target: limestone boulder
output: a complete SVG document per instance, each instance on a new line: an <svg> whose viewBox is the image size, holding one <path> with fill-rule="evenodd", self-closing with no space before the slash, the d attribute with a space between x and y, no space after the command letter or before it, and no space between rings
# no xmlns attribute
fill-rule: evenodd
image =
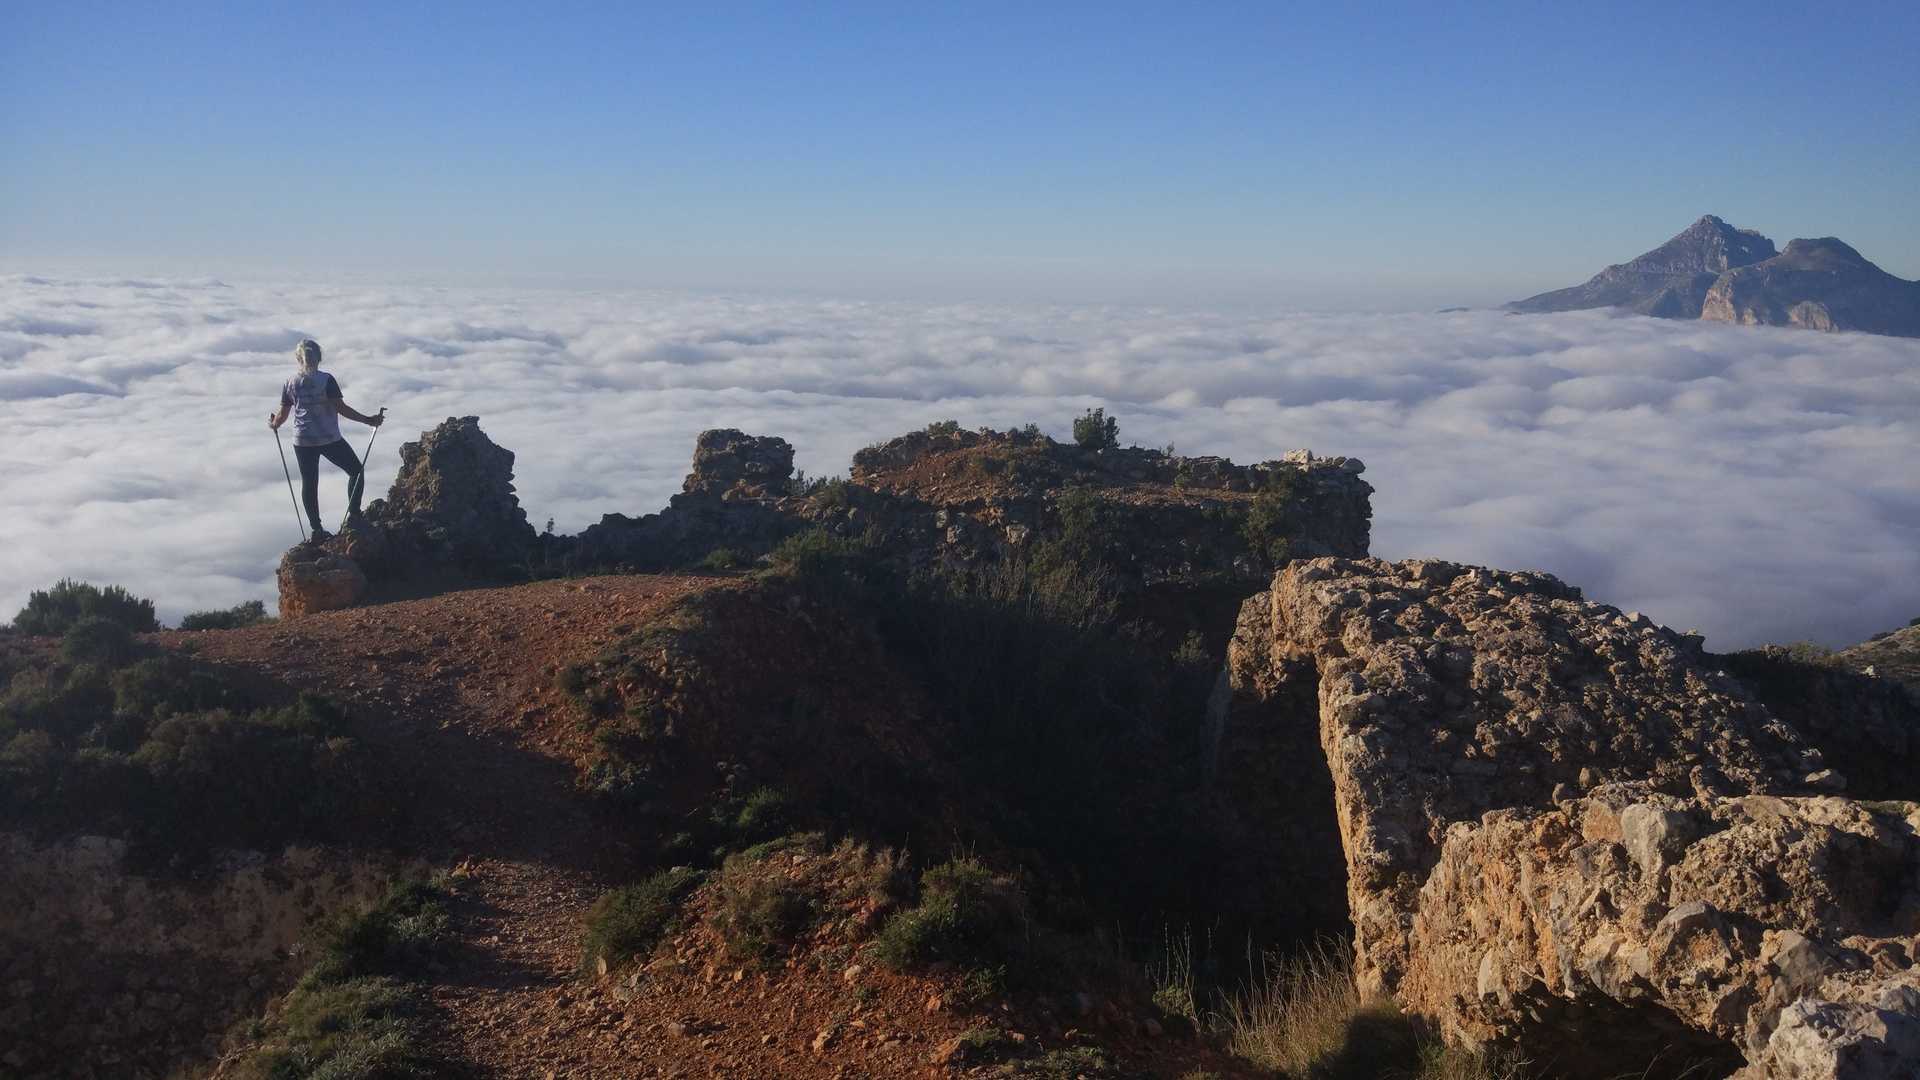
<svg viewBox="0 0 1920 1080"><path fill-rule="evenodd" d="M286 552L279 564L277 572L279 614L283 618L293 618L312 613L351 607L365 596L368 586L367 576L353 559L314 544L302 544Z"/></svg>
<svg viewBox="0 0 1920 1080"><path fill-rule="evenodd" d="M1511 1046L1564 1077L1638 1075L1651 1061L1705 1063L1710 1075L1911 1076L1872 1071L1906 1045L1920 887L1913 804L1849 798L1847 781L1811 735L1785 720L1697 639L1600 603L1546 574L1501 572L1440 562L1319 559L1291 563L1241 609L1215 722L1219 780L1227 812L1258 810L1282 822L1328 812L1291 804L1324 793L1341 847L1359 980L1431 1019L1454 1041ZM1883 710L1869 732L1823 719L1821 727L1880 797L1899 785L1911 721ZM1309 732L1327 766L1323 787L1296 763L1283 772L1260 762L1297 762ZM1869 701L1825 688L1812 701ZM1895 755L1868 771L1869 754Z"/></svg>

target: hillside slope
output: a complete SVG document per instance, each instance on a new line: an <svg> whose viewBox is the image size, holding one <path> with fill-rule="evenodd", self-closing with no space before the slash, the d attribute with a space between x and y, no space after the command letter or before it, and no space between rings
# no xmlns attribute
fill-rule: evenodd
<svg viewBox="0 0 1920 1080"><path fill-rule="evenodd" d="M166 645L376 710L416 741L412 752L433 764L417 795L427 860L457 868L452 947L426 989L438 1015L429 1032L434 1052L478 1075L611 1077L697 1075L824 1077L947 1074L934 1058L966 1060L953 1041L982 1022L981 1014L928 1004L945 992L942 980L887 972L868 962L850 979L838 943L823 940L824 961L803 946L796 959L769 967L735 960L709 926L697 919L663 947L663 960L616 980L581 975L582 921L600 894L638 878L658 838L581 790L582 771L600 750L555 680L564 669L675 616L703 596L738 596L746 585L725 578L622 576L473 590L225 632L162 635ZM1178 1076L1211 1056L1202 1046L1145 1037L1142 1019L1117 1003L1077 1022L1073 1010L1030 1005L997 1021L1034 1044L1079 1045L1096 1033L1103 1053L1146 1075ZM755 678L743 666L729 685L751 685ZM879 692L898 702L899 691L876 676ZM716 902L704 892L689 903L698 912Z"/></svg>

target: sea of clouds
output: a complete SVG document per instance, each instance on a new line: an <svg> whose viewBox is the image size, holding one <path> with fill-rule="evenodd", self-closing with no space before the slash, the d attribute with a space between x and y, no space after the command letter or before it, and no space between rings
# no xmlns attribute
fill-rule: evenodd
<svg viewBox="0 0 1920 1080"><path fill-rule="evenodd" d="M1802 638L1841 646L1920 614L1920 340L1665 321L1600 313L1513 317L1490 311L1404 314L1253 314L1146 308L941 305L653 292L267 284L0 276L0 620L61 576L121 584L158 602L163 618L273 595L272 567L298 530L267 419L301 337L318 338L350 405L391 411L371 457L369 499L392 482L401 443L450 415L478 415L490 436L517 454L517 489L533 523L575 532L608 511L651 512L680 486L697 431L722 426L787 437L809 474L842 474L856 448L941 418L1000 428L1034 421L1058 437L1092 404L1119 415L1123 441L1258 461L1295 447L1364 458L1375 493L1374 553L1547 570L1584 587L1588 596L1706 633L1715 649ZM323 465L322 508L332 521L345 505L342 475ZM342 424L358 449L370 429Z"/></svg>

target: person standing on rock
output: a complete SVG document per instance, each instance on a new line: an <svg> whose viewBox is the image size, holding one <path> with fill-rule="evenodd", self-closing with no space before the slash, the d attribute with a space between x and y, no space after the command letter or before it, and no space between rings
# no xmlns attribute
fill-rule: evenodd
<svg viewBox="0 0 1920 1080"><path fill-rule="evenodd" d="M307 338L293 350L299 372L284 384L279 412L269 415L269 426L276 431L291 417L295 426L294 445L301 477L304 508L312 526L312 541L320 541L328 536L322 525L318 502L319 459L324 457L348 474L349 517L359 515L362 494L363 466L341 433L337 422L340 416L378 428L383 422L383 415L367 416L346 405L336 378L319 368L323 354L318 343Z"/></svg>

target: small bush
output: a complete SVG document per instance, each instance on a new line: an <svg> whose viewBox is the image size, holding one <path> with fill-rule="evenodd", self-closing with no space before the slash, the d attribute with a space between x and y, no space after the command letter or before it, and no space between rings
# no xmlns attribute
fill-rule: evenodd
<svg viewBox="0 0 1920 1080"><path fill-rule="evenodd" d="M96 664L108 667L121 667L133 659L138 647L131 631L121 624L100 616L88 616L70 626L61 637L61 653L63 658L74 664Z"/></svg>
<svg viewBox="0 0 1920 1080"><path fill-rule="evenodd" d="M396 885L370 909L342 913L322 923L316 934L317 959L302 978L302 985L315 987L341 983L360 977L403 974L413 969L445 936L448 923L445 891L434 884L409 880Z"/></svg>
<svg viewBox="0 0 1920 1080"><path fill-rule="evenodd" d="M997 877L977 859L962 857L931 868L922 876L920 901L916 906L896 914L882 929L873 948L877 961L897 970L908 970L943 961L968 969L1006 967L1009 960L1024 953L1027 918L1025 897L1010 880Z"/></svg>
<svg viewBox="0 0 1920 1080"><path fill-rule="evenodd" d="M822 528L814 527L792 535L775 547L771 554L771 559L775 567L804 578L817 578L828 574L857 557L862 552L859 544L836 536Z"/></svg>
<svg viewBox="0 0 1920 1080"><path fill-rule="evenodd" d="M815 508L826 511L839 511L851 506L850 482L843 478L825 478L808 495Z"/></svg>
<svg viewBox="0 0 1920 1080"><path fill-rule="evenodd" d="M1091 408L1082 416L1074 420L1072 428L1074 441L1082 448L1095 451L1118 448L1118 428L1117 419L1106 415L1103 408Z"/></svg>
<svg viewBox="0 0 1920 1080"><path fill-rule="evenodd" d="M384 1080L445 1075L445 1067L424 1049L422 1033L422 1004L414 990L385 978L362 978L320 986L303 984L288 994L281 1012L270 1024L255 1022L251 1049L237 1059L231 1075L247 1080Z"/></svg>
<svg viewBox="0 0 1920 1080"><path fill-rule="evenodd" d="M1290 556L1290 542L1287 536L1291 530L1292 498L1289 492L1272 489L1264 489L1255 494L1249 505L1246 517L1242 524L1241 535L1253 553L1275 564L1284 563Z"/></svg>
<svg viewBox="0 0 1920 1080"><path fill-rule="evenodd" d="M728 857L718 876L718 909L715 921L730 955L739 960L769 961L782 949L792 944L813 922L814 908L802 885L778 871L764 866L754 851Z"/></svg>
<svg viewBox="0 0 1920 1080"><path fill-rule="evenodd" d="M687 867L678 867L655 873L640 884L605 893L587 914L582 950L582 967L591 970L603 959L610 970L646 954L673 928L681 900L699 883L700 873Z"/></svg>
<svg viewBox="0 0 1920 1080"><path fill-rule="evenodd" d="M951 1060L956 1063L977 1064L1001 1060L1014 1052L1017 1044L1001 1029L990 1027L974 1027L963 1032L956 1038L956 1052Z"/></svg>
<svg viewBox="0 0 1920 1080"><path fill-rule="evenodd" d="M179 629L187 631L218 630L231 630L259 624L268 620L263 601L251 600L223 610L213 610L190 613L181 619Z"/></svg>
<svg viewBox="0 0 1920 1080"><path fill-rule="evenodd" d="M960 430L960 425L958 421L953 419L947 419L929 423L925 429L926 433L931 436L945 436L958 434Z"/></svg>
<svg viewBox="0 0 1920 1080"><path fill-rule="evenodd" d="M744 565L745 561L739 553L729 547L718 547L708 552L697 564L699 568L716 572L735 570Z"/></svg>
<svg viewBox="0 0 1920 1080"><path fill-rule="evenodd" d="M119 586L100 587L63 578L50 590L30 592L28 603L13 619L14 628L23 633L49 636L62 634L75 624L88 617L100 617L116 623L135 633L152 632L159 628L152 601L135 597Z"/></svg>
<svg viewBox="0 0 1920 1080"><path fill-rule="evenodd" d="M1007 1067L1001 1075L1042 1080L1115 1080L1123 1075L1101 1048L1088 1046L1078 1046L1052 1050L1032 1060L1019 1062Z"/></svg>
<svg viewBox="0 0 1920 1080"><path fill-rule="evenodd" d="M747 796L731 823L734 834L742 842L755 843L790 832L798 823L796 810L785 793L772 788L761 787Z"/></svg>

